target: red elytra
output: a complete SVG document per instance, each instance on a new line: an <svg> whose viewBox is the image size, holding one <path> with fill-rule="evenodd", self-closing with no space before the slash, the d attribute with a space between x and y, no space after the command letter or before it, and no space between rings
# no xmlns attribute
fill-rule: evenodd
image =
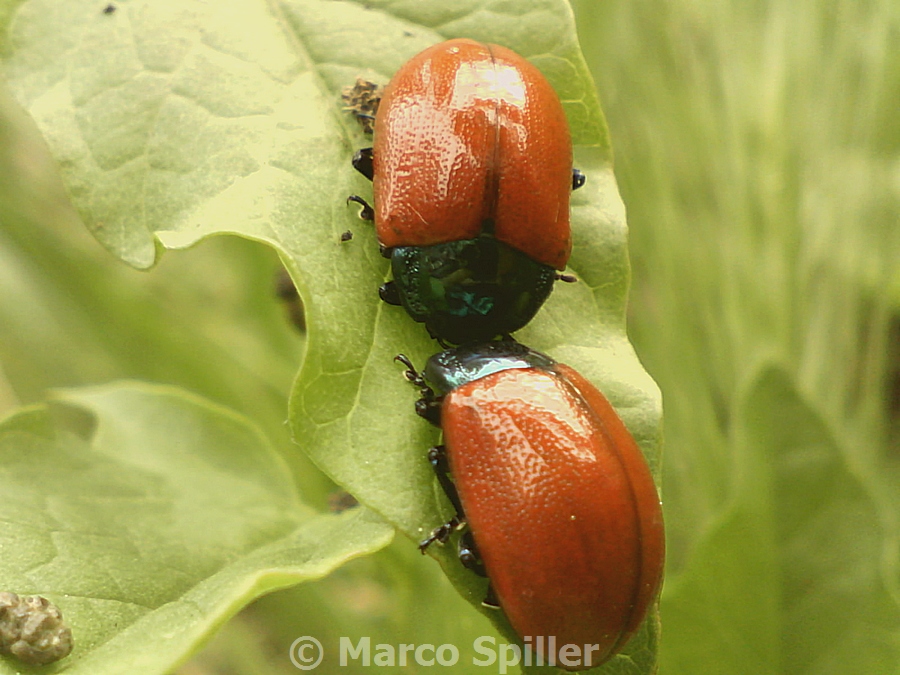
<svg viewBox="0 0 900 675"><path fill-rule="evenodd" d="M385 89L375 121L373 186L377 235L383 247L424 246L475 238L487 228L498 239L539 262L563 271L570 254L569 196L572 189L572 147L565 114L556 93L537 68L508 48L466 39L456 39L435 45L414 57L397 72Z"/></svg>
<svg viewBox="0 0 900 675"><path fill-rule="evenodd" d="M660 502L649 468L635 441L603 394L572 368L558 363L548 370L533 368L500 370L447 392L441 408L441 424L450 468L465 515L496 596L512 627L523 638L554 636L557 651L565 645L599 645L589 661L567 666L564 653L554 654L560 667L575 670L598 665L619 651L640 626L654 602L662 580L664 557L664 530Z"/></svg>

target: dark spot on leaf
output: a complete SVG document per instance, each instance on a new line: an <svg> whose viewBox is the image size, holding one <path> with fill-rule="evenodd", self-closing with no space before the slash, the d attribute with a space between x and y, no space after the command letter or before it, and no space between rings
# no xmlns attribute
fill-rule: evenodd
<svg viewBox="0 0 900 675"><path fill-rule="evenodd" d="M329 510L333 513L340 513L358 505L358 502L354 496L343 490L339 490L328 495L328 504Z"/></svg>
<svg viewBox="0 0 900 675"><path fill-rule="evenodd" d="M305 332L305 312L304 307L293 281L286 269L282 268L275 275L275 295L282 300L289 321L301 332Z"/></svg>

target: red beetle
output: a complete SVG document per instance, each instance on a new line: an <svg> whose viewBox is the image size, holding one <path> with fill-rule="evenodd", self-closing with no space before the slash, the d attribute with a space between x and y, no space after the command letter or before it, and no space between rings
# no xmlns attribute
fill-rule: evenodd
<svg viewBox="0 0 900 675"><path fill-rule="evenodd" d="M572 149L566 118L557 95L536 67L508 48L458 38L430 47L406 63L393 77L382 98L375 123L374 174L375 222L379 239L383 246L423 246L473 238L481 233L485 220L493 220L493 236L543 263L563 271L570 253L569 197L572 187Z"/></svg>
<svg viewBox="0 0 900 675"><path fill-rule="evenodd" d="M357 196L350 198L366 206L362 216L374 219L379 242L390 254L395 281L381 292L385 301L403 305L416 320L424 322L435 336L457 343L487 339L515 331L529 321L549 294L571 252L569 193L583 183L583 175L572 170L572 147L564 110L554 90L536 67L506 47L457 38L430 47L403 65L386 87L376 113L374 148L358 152L353 165L373 180L374 210Z"/></svg>
<svg viewBox="0 0 900 675"><path fill-rule="evenodd" d="M462 562L476 571L483 565L493 594L514 629L530 648L542 653L543 662L574 670L597 666L621 650L646 617L660 589L664 559L664 530L660 502L650 470L637 444L603 394L576 371L518 343L509 341L447 350L431 358L420 376L405 357L398 357L409 369L406 376L420 387L422 397L417 403L417 413L442 427L444 446L432 449L429 457L458 514L419 545L423 550L435 541L446 542L454 531L465 526L474 542L461 538Z"/></svg>

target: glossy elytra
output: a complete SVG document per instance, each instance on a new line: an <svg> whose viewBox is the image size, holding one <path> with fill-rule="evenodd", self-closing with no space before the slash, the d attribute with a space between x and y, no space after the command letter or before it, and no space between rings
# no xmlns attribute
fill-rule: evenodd
<svg viewBox="0 0 900 675"><path fill-rule="evenodd" d="M573 369L511 340L448 350L431 357L421 375L404 356L397 357L408 367L407 377L421 389L416 412L442 428L444 445L431 450L428 457L457 514L438 528L419 547L446 542L460 528L469 536L459 544L464 564L489 576L491 593L486 604L497 602L520 637L545 636L543 660L573 671L596 666L618 653L635 633L654 604L661 583L664 558L664 530L659 497L645 458L626 427L602 393ZM570 643L583 649L578 663L562 649Z"/></svg>
<svg viewBox="0 0 900 675"><path fill-rule="evenodd" d="M374 220L381 248L391 260L394 288L381 293L386 301L402 305L416 321L423 322L434 337L455 344L488 339L520 329L536 314L565 268L571 249L569 193L584 183L584 175L572 169L572 147L565 114L556 93L537 68L510 49L459 38L430 47L403 65L386 87L376 113L374 147L358 151L353 165L373 181L374 207L356 195L350 199L363 205L362 217Z"/></svg>

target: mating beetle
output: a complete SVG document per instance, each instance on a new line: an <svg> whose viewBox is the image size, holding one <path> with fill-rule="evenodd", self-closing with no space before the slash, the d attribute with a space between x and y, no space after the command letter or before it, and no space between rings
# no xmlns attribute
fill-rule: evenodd
<svg viewBox="0 0 900 675"><path fill-rule="evenodd" d="M458 514L421 543L422 552L435 541L445 543L455 530L466 528L460 546L462 563L490 579L489 604L496 600L517 633L526 641L537 635L549 638L542 658L572 671L598 665L620 651L645 618L659 592L664 564L664 529L659 497L645 458L626 427L602 393L575 370L512 340L449 349L430 358L421 375L403 355L396 357L407 366L406 377L420 388L417 413L442 428L444 445L431 450L428 457ZM562 651L569 644L585 649L578 664Z"/></svg>
<svg viewBox="0 0 900 675"><path fill-rule="evenodd" d="M349 199L363 205L362 218L374 220L378 239L391 264L394 280L381 288L382 300L402 306L416 321L423 322L434 337L456 344L489 339L518 330L532 318L549 295L555 280L573 280L562 274L571 252L569 193L584 182L584 175L572 169L572 146L564 111L554 90L535 66L507 48L460 38L432 46L405 63L386 87L375 116L374 147L357 152L353 165L373 181L374 208L356 195Z"/></svg>

